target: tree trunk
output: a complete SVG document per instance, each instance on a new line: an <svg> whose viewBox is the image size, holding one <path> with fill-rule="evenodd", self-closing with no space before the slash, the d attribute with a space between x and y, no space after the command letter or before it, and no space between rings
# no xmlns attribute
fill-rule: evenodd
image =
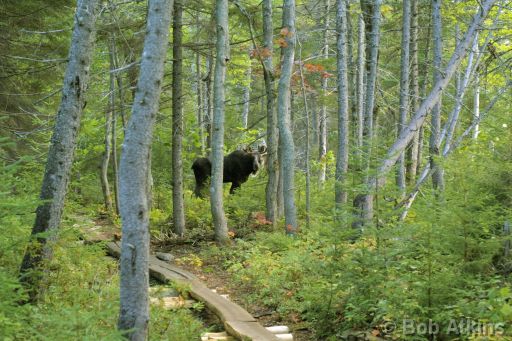
<svg viewBox="0 0 512 341"><path fill-rule="evenodd" d="M37 207L35 220L31 234L31 239L40 245L28 245L20 269L20 281L26 287L31 301L35 301L39 292L42 292L41 282L44 263L49 261L52 257L52 245L57 237L57 233L60 223L75 150L77 134L80 126L80 121L85 103L85 95L89 79L95 40L95 23L100 1L94 0L78 0L67 68L63 84L62 97L58 112L49 150L40 196L42 203ZM41 233L46 233L42 237Z"/></svg>
<svg viewBox="0 0 512 341"><path fill-rule="evenodd" d="M411 0L411 17L410 28L411 32L410 47L411 70L410 72L411 108L414 113L418 110L420 101L419 80L418 48L418 14L419 16L418 7L418 0ZM414 136L409 149L408 148L406 176L409 184L413 184L416 178L418 163L419 135L418 131Z"/></svg>
<svg viewBox="0 0 512 341"><path fill-rule="evenodd" d="M311 190L310 157L310 116L305 85L303 68L302 51L302 46L300 46L299 53L299 70L301 82L301 88L303 99L304 108L305 114L305 126L305 165L306 175L305 173L306 181L305 199L306 217L306 228L310 228L311 201Z"/></svg>
<svg viewBox="0 0 512 341"><path fill-rule="evenodd" d="M250 108L250 94L251 90L252 72L252 68L250 64L246 72L247 81L247 85L244 87L243 92L243 97L242 102L243 100L242 117L242 127L247 130L248 124L248 119Z"/></svg>
<svg viewBox="0 0 512 341"><path fill-rule="evenodd" d="M197 98L197 123L199 131L199 140L201 151L201 155L205 155L205 140L204 135L205 135L204 131L203 112L204 108L203 103L203 86L201 72L201 56L199 52L195 52L196 60L196 76ZM196 25L199 26L199 16L198 14Z"/></svg>
<svg viewBox="0 0 512 341"><path fill-rule="evenodd" d="M474 128L472 137L475 141L477 139L479 134L479 130L480 112L480 84L479 69L477 68L475 72L475 81L474 79L475 87L474 91L473 112L473 118ZM478 55L478 41L475 37L476 52ZM475 51L475 46L474 49Z"/></svg>
<svg viewBox="0 0 512 341"><path fill-rule="evenodd" d="M266 96L267 132L268 171L268 181L266 187L266 218L275 226L278 218L277 205L277 196L279 177L278 139L277 118L275 107L275 101L274 70L272 61L273 53L272 0L263 0L263 10L262 14L264 42L263 47L266 52L263 58L264 77Z"/></svg>
<svg viewBox="0 0 512 341"><path fill-rule="evenodd" d="M365 59L364 50L365 42L364 21L362 15L358 15L358 41L357 64L357 103L356 107L357 113L357 125L356 141L357 150L356 152L359 169L363 167L363 146L364 114L364 92L365 70L364 63Z"/></svg>
<svg viewBox="0 0 512 341"><path fill-rule="evenodd" d="M338 148L336 160L335 187L335 203L338 210L347 202L347 192L344 188L348 169L348 159L349 155L348 150L349 135L348 90L347 60L349 57L347 54L347 21L346 4L345 0L336 0L337 10L336 22L337 42L337 77L338 99Z"/></svg>
<svg viewBox="0 0 512 341"><path fill-rule="evenodd" d="M462 41L457 47L443 72L441 78L433 87L429 95L423 102L412 118L407 126L394 143L388 150L386 157L381 163L376 176L370 179L367 183L367 187L373 190L378 186L382 186L385 182L385 176L396 162L401 152L405 149L412 139L415 133L423 124L428 114L438 100L443 90L444 90L460 64L471 44L474 38L477 29L483 21L496 0L486 0L481 4L480 9L471 22Z"/></svg>
<svg viewBox="0 0 512 341"><path fill-rule="evenodd" d="M225 99L225 86L226 66L229 59L229 43L228 20L228 0L216 0L216 31L217 35L216 48L216 59L214 81L214 109L212 125L212 152L211 156L212 170L210 191L211 195L211 208L213 219L216 240L220 243L226 243L228 240L228 228L223 206L223 169L224 123Z"/></svg>
<svg viewBox="0 0 512 341"><path fill-rule="evenodd" d="M375 92L377 77L378 54L380 33L380 12L381 0L361 0L361 7L363 10L363 18L365 22L366 46L365 61L366 77L365 75L366 82L365 103L364 112L363 149L365 156L365 164L366 178L368 179L371 165L373 137L374 133L373 129L374 111ZM354 207L359 213L359 217L355 219L354 227L365 225L370 223L373 217L373 193L369 190L361 196L357 196L354 202Z"/></svg>
<svg viewBox="0 0 512 341"><path fill-rule="evenodd" d="M297 231L297 222L294 192L294 176L295 154L293 137L291 129L290 114L289 108L290 104L290 85L294 59L294 51L296 43L295 18L295 0L284 0L283 5L283 17L281 34L287 45L283 49L283 57L278 89L278 108L279 141L282 149L282 159L280 160L282 168L284 204L285 224L286 233L290 235L295 235Z"/></svg>
<svg viewBox="0 0 512 341"><path fill-rule="evenodd" d="M325 182L326 178L326 165L327 143L327 134L328 136L327 127L327 111L326 96L327 92L328 78L324 77L322 80L322 105L319 117L319 153L320 169L319 180L321 184ZM328 60L329 53L328 34L329 26L330 4L330 0L325 0L325 13L324 20L323 43L323 58Z"/></svg>
<svg viewBox="0 0 512 341"><path fill-rule="evenodd" d="M206 148L211 151L211 147L212 129L211 128L214 107L213 109L212 81L212 71L214 67L213 64L213 56L210 52L207 57L206 62L207 75L205 78L205 96L204 101L205 103L204 108L205 112L204 119L204 125L206 132Z"/></svg>
<svg viewBox="0 0 512 341"><path fill-rule="evenodd" d="M465 94L473 69L473 63L475 51L475 44L478 51L478 40L477 35L474 42L473 47L469 54L467 64L466 70L462 79L460 79L460 75L458 75L457 88L457 92L455 98L455 104L453 109L449 117L447 130L442 130L446 132L445 144L443 150L443 154L449 150L454 136L460 112L462 108ZM443 133L441 139L441 144L443 139Z"/></svg>
<svg viewBox="0 0 512 341"><path fill-rule="evenodd" d="M437 161L440 155L440 145L442 94L441 92L432 110L431 131L429 146L429 150L432 173L432 183L434 188L442 192L444 187L443 172L442 166ZM433 83L437 84L442 77L441 71L442 65L442 33L441 10L441 0L432 0L433 9L432 10L433 38L433 49L434 53L433 58Z"/></svg>
<svg viewBox="0 0 512 341"><path fill-rule="evenodd" d="M117 112L115 109L115 83L118 82L118 86L123 83L118 81L119 75L113 71L117 68L117 56L115 34L111 34L109 48L110 80L110 87L111 95L110 99L111 103L112 119L112 132L111 136L112 152L113 184L115 203L115 211L116 215L119 215L119 194L118 171L117 141ZM120 112L124 113L122 107L124 104L121 97L119 103ZM119 89L119 94L121 94L123 90ZM124 117L124 114L121 116Z"/></svg>
<svg viewBox="0 0 512 341"><path fill-rule="evenodd" d="M403 5L402 30L401 64L400 79L399 114L399 121L398 134L400 134L405 127L409 113L409 67L410 41L411 7L409 1L404 1ZM401 198L405 197L406 185L406 174L405 151L399 155L397 174L397 185Z"/></svg>
<svg viewBox="0 0 512 341"><path fill-rule="evenodd" d="M120 311L118 327L121 331L126 331L126 336L131 340L146 340L148 336L149 310L149 299L148 295L149 279L148 259L149 255L149 231L148 184L149 164L151 157L151 144L155 120L158 109L167 47L170 21L172 13L172 1L166 0L149 0L147 26L138 81L131 115L126 132L120 166L120 203L122 223L122 236L120 267Z"/></svg>
<svg viewBox="0 0 512 341"><path fill-rule="evenodd" d="M100 169L100 176L105 208L108 214L111 218L113 215L113 210L112 197L108 177L108 173L110 157L112 150L111 146L112 132L112 118L114 114L114 104L115 96L114 98L115 89L114 76L110 73L109 75L110 79L109 100L109 104L106 109L105 114L105 138L104 142L105 146Z"/></svg>
<svg viewBox="0 0 512 341"><path fill-rule="evenodd" d="M172 77L173 81L172 92L172 171L173 207L173 230L178 236L183 237L185 230L184 196L183 189L183 170L182 151L183 129L183 110L182 79L182 66L183 62L182 51L182 18L183 8L181 0L174 0L173 23L173 62Z"/></svg>

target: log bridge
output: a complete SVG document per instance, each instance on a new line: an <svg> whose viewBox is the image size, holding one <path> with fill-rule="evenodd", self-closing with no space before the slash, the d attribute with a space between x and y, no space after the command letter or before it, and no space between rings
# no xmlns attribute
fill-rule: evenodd
<svg viewBox="0 0 512 341"><path fill-rule="evenodd" d="M277 336L258 323L256 319L249 313L237 304L221 296L208 288L193 274L167 262L161 260L150 254L149 265L150 275L160 281L164 283L172 281L188 285L190 289L189 293L191 297L201 302L221 320L227 332L231 335L240 340L267 341L278 341L283 339ZM118 258L120 257L120 247L118 242L110 242L106 244L109 255Z"/></svg>

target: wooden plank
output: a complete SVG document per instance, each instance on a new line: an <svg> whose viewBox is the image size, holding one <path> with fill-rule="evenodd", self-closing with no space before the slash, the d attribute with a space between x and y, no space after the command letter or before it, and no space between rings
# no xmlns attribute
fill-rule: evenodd
<svg viewBox="0 0 512 341"><path fill-rule="evenodd" d="M266 341L279 341L279 339L272 333L266 329L257 322L256 321L252 322L233 320L228 320L223 323L227 332L232 335L241 340Z"/></svg>
<svg viewBox="0 0 512 341"><path fill-rule="evenodd" d="M150 256L149 265L151 275L162 282L175 281L182 283L190 284L190 295L195 299L204 303L208 309L217 315L224 324L227 331L232 335L241 340L266 341L274 341L279 340L276 336L259 324L255 318L240 306L219 295L208 288L193 274L174 265L160 260L153 256ZM119 243L115 242L106 243L108 253L116 258L120 257L120 248Z"/></svg>

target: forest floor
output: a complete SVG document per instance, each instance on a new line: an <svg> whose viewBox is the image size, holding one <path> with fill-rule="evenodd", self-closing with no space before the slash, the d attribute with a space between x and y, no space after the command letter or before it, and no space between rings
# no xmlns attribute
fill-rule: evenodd
<svg viewBox="0 0 512 341"><path fill-rule="evenodd" d="M289 327L295 341L312 341L316 340L312 332L305 328L299 316L283 316L276 312L262 305L254 304L248 305L244 297L250 294L244 287L235 285L232 281L229 273L225 271L223 264L216 257L209 259L202 259L203 265L193 264L193 260L208 246L208 242L203 242L195 245L185 244L174 244L172 245L161 243L152 246L152 251L157 251L169 253L173 255L178 266L196 275L208 288L216 290L218 294L228 295L230 300L241 306L257 319L259 323L265 327L280 325L285 325Z"/></svg>
<svg viewBox="0 0 512 341"><path fill-rule="evenodd" d="M209 259L201 258L201 265L195 264L194 260L204 251L211 246L213 242L204 241L196 243L182 243L152 240L151 251L170 253L179 267L192 273L198 277L208 288L216 290L218 294L224 294L229 295L229 299L242 307L257 319L259 323L265 327L280 325L285 325L289 327L295 341L312 341L316 340L312 332L305 328L305 324L297 315L283 316L263 305L253 304L248 305L244 297L249 294L244 287L234 284L229 273L225 269L221 259L214 257ZM120 239L120 229L114 226L104 217L99 217L95 219L80 219L81 223L77 224L87 236L88 242L96 242ZM216 322L207 314L202 316L205 324Z"/></svg>

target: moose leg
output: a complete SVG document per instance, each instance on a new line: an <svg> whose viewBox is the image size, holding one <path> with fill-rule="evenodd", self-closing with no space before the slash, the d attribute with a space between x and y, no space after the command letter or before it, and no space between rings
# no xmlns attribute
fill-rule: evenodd
<svg viewBox="0 0 512 341"><path fill-rule="evenodd" d="M241 184L237 182L232 182L232 184L230 190L230 194L234 194L235 189L237 189L241 187Z"/></svg>

